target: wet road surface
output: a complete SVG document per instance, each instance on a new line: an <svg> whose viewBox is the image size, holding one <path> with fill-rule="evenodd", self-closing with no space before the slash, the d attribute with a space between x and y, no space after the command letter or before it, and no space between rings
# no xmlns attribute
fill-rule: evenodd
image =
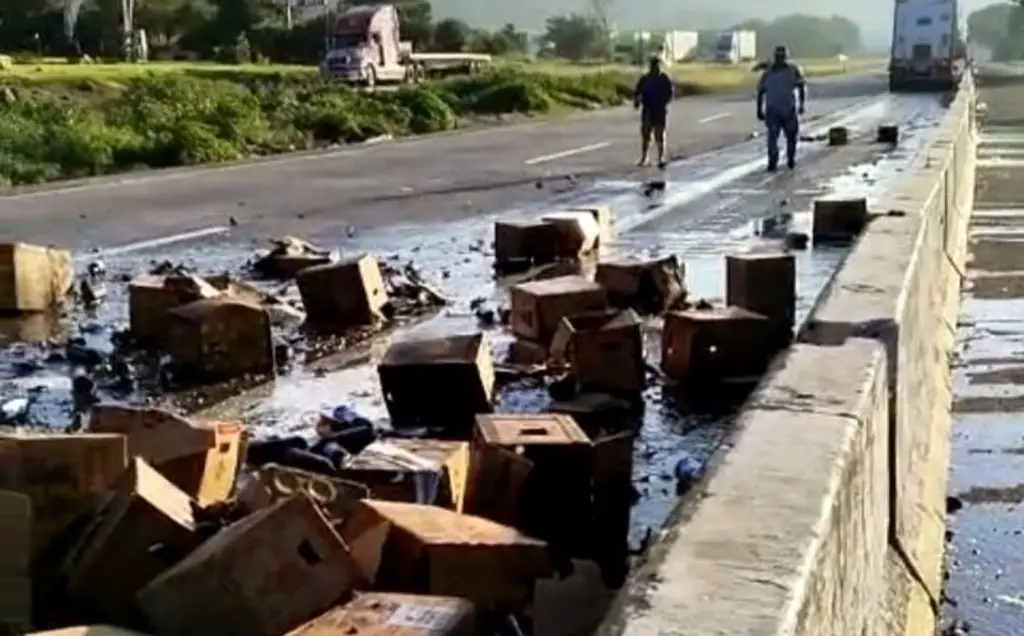
<svg viewBox="0 0 1024 636"><path fill-rule="evenodd" d="M28 241L47 241L78 247L99 244L117 244L193 230L226 226L231 216L241 223L235 232L258 236L277 233L329 233L331 229L349 225L361 230L394 223L452 220L550 198L554 192L574 189L621 174L636 161L637 115L630 109L612 109L550 121L541 121L347 148L332 152L277 158L252 165L209 170L186 170L101 180L55 190L0 198L0 236L16 236ZM670 129L670 149L677 156L692 156L741 141L758 129L751 94L686 98L674 104ZM872 75L811 79L808 118L822 117L878 97L886 89L883 81Z"/></svg>
<svg viewBox="0 0 1024 636"><path fill-rule="evenodd" d="M943 111L934 97L887 96L868 106L821 123L822 127L840 122L850 126L853 138L849 146L829 149L822 141L804 144L797 173L763 174L760 139L672 164L666 194L653 199L640 195L639 180L600 180L570 190L545 202L445 223L393 224L357 232L352 236L333 225L305 235L313 242L352 254L366 251L392 263L412 262L454 301L439 316L381 339L342 362L328 365L325 374L300 368L269 386L247 392L203 412L203 416L242 417L257 436L310 431L302 416L326 405L348 402L374 420L387 419L378 393L375 363L392 337L474 331L481 328L469 304L478 298L495 308L505 303L505 288L491 279L490 243L495 219L533 218L559 204L602 202L613 206L618 234L610 253L652 256L676 254L685 262L692 296L718 300L723 296L724 255L732 251L781 248L780 239L758 235L758 219L792 212L794 230L807 225L807 211L813 198L830 195L872 198L882 192L920 148ZM634 509L632 538L635 543L651 527L659 527L677 500L671 470L683 452L704 461L723 444L731 422L732 405L699 406L680 400L654 381L647 392L635 457L636 486L644 497ZM37 425L66 426L71 408L67 363L46 363L50 348L12 342L0 364L4 395L11 397L37 391L30 415ZM234 272L261 243L233 231L174 245L142 245L122 251L108 250L103 258L113 279L137 273L159 259L183 263L203 273ZM73 315L55 325L57 330L82 332L91 346L108 349L110 332L128 319L124 286L113 284L108 301L92 316ZM820 248L798 253L798 293L801 319L846 252L839 248ZM504 389L498 399L502 411L540 411L550 401L545 390L522 381ZM892 151L873 143L877 124L900 122L904 136L900 147ZM648 360L660 360L656 321L648 325ZM501 359L509 337L492 328L497 360ZM131 397L104 390L107 399ZM20 333L18 339L45 334Z"/></svg>
<svg viewBox="0 0 1024 636"><path fill-rule="evenodd" d="M955 395L949 521L945 615L947 633L968 633L974 636L1009 636L1022 633L1024 618L1024 400L1024 218L1024 81L997 88L982 88L979 100L988 104L989 113L983 124L979 158L977 196L970 234L971 257L958 332L958 356L952 374Z"/></svg>

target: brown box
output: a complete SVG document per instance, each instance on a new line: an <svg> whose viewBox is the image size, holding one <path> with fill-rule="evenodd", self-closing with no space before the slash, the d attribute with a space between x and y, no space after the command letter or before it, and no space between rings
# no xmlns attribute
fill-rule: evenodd
<svg viewBox="0 0 1024 636"><path fill-rule="evenodd" d="M622 308L632 308L643 314L659 314L685 301L687 292L685 284L685 267L674 255L663 258L645 261L634 259L605 260L597 264L595 279L607 292L610 304Z"/></svg>
<svg viewBox="0 0 1024 636"><path fill-rule="evenodd" d="M496 222L494 243L495 261L499 267L508 267L519 266L526 268L531 265L548 263L555 259L557 230L553 225L542 222Z"/></svg>
<svg viewBox="0 0 1024 636"><path fill-rule="evenodd" d="M74 273L72 257L69 251L21 243L1 243L0 248L0 312L15 313L48 311L61 301L70 290L74 282Z"/></svg>
<svg viewBox="0 0 1024 636"><path fill-rule="evenodd" d="M129 456L142 458L179 488L205 506L227 500L231 495L244 458L245 434L240 422L222 422L194 423L183 417L162 409L111 404L99 404L91 410L89 429L98 433L118 433L126 436Z"/></svg>
<svg viewBox="0 0 1024 636"><path fill-rule="evenodd" d="M868 210L866 199L821 199L813 201L812 226L813 243L817 244L833 242L845 243L853 240L862 232L868 221Z"/></svg>
<svg viewBox="0 0 1024 636"><path fill-rule="evenodd" d="M739 307L768 317L778 325L781 335L787 333L791 334L795 321L796 289L796 268L794 255L787 253L752 253L726 256L726 305Z"/></svg>
<svg viewBox="0 0 1024 636"><path fill-rule="evenodd" d="M570 208L569 211L584 211L589 213L594 217L599 229L599 234L598 247L600 247L612 238L613 234L613 217L611 207L606 205L596 205L592 206L582 206Z"/></svg>
<svg viewBox="0 0 1024 636"><path fill-rule="evenodd" d="M333 608L314 620L288 634L287 636L477 636L473 605L464 599L438 596L415 595L381 592L358 593L354 599L344 605Z"/></svg>
<svg viewBox="0 0 1024 636"><path fill-rule="evenodd" d="M174 308L168 312L170 319L166 349L177 366L204 380L228 380L251 374L272 374L275 368L270 318L265 308L225 296L200 300Z"/></svg>
<svg viewBox="0 0 1024 636"><path fill-rule="evenodd" d="M549 213L544 215L541 220L554 227L554 237L555 255L559 258L575 258L591 253L597 249L601 233L596 217L589 212L580 210L563 210Z"/></svg>
<svg viewBox="0 0 1024 636"><path fill-rule="evenodd" d="M489 339L482 333L425 340L409 340L392 343L378 368L381 391L393 425L399 428L424 426L447 428L454 432L471 430L474 414L491 412L495 377Z"/></svg>
<svg viewBox="0 0 1024 636"><path fill-rule="evenodd" d="M30 629L32 621L32 580L31 573L32 541L32 503L26 494L0 489L0 634L22 634Z"/></svg>
<svg viewBox="0 0 1024 636"><path fill-rule="evenodd" d="M193 636L200 633L209 636L279 636L322 613L335 604L346 599L353 589L363 584L356 564L344 543L310 498L300 494L251 515L221 531L202 545L183 561L153 580L138 595L139 604L152 625L161 636Z"/></svg>
<svg viewBox="0 0 1024 636"><path fill-rule="evenodd" d="M646 389L646 379L640 318L631 310L622 311L606 310L570 316L563 318L551 345L551 358L557 361L565 361L569 364L581 390L585 391L637 393Z"/></svg>
<svg viewBox="0 0 1024 636"><path fill-rule="evenodd" d="M258 274L268 278L285 279L290 279L306 268L329 263L336 257L331 251L322 249L296 237L290 236L271 239L272 249L257 259L253 264L253 270Z"/></svg>
<svg viewBox="0 0 1024 636"><path fill-rule="evenodd" d="M36 556L77 517L96 508L127 466L127 449L125 437L120 434L86 434L25 436L15 435L0 436L0 488L26 494L32 502L33 528L32 555Z"/></svg>
<svg viewBox="0 0 1024 636"><path fill-rule="evenodd" d="M168 340L169 310L201 299L212 298L220 295L221 291L200 277L192 275L175 274L170 276L143 275L135 278L129 283L129 315L131 335L136 342L148 346L163 346Z"/></svg>
<svg viewBox="0 0 1024 636"><path fill-rule="evenodd" d="M338 476L366 485L375 499L436 505L461 512L469 464L469 446L468 442L427 439L413 439L395 438L375 442L347 460L341 468Z"/></svg>
<svg viewBox="0 0 1024 636"><path fill-rule="evenodd" d="M76 548L64 564L64 575L71 598L93 618L119 625L140 627L145 625L136 603L136 595L146 584L194 550L202 541L197 534L192 499L140 458L135 458L118 485L112 499L104 504Z"/></svg>
<svg viewBox="0 0 1024 636"><path fill-rule="evenodd" d="M836 146L847 145L849 141L849 131L846 127L838 126L828 129L828 142L829 146Z"/></svg>
<svg viewBox="0 0 1024 636"><path fill-rule="evenodd" d="M364 254L358 257L306 268L299 272L296 279L309 324L326 330L339 331L354 327L374 325L383 318L382 310L389 300L378 262L372 256Z"/></svg>
<svg viewBox="0 0 1024 636"><path fill-rule="evenodd" d="M741 308L731 307L670 312L665 317L662 342L662 369L669 378L679 381L711 382L733 377L745 377L759 375L765 371L779 348L776 329L771 320L764 316Z"/></svg>
<svg viewBox="0 0 1024 636"><path fill-rule="evenodd" d="M580 276L565 276L551 279L518 284L511 288L511 327L514 335L548 345L561 320L565 316L605 309L607 305L606 292L601 286Z"/></svg>
<svg viewBox="0 0 1024 636"><path fill-rule="evenodd" d="M551 575L551 566L546 544L523 534L515 529L489 520L436 507L405 503L368 500L361 502L365 515L388 527L374 586L391 591L459 597L469 600L481 611L515 611L524 608L530 601L534 579ZM344 527L341 532L348 538Z"/></svg>
<svg viewBox="0 0 1024 636"><path fill-rule="evenodd" d="M877 135L876 139L878 143L892 144L894 145L898 143L899 139L899 127L896 125L880 125L877 130Z"/></svg>

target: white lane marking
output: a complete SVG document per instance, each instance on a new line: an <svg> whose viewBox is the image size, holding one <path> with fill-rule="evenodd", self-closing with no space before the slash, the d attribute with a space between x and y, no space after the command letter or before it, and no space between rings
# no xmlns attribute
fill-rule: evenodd
<svg viewBox="0 0 1024 636"><path fill-rule="evenodd" d="M93 258L108 257L141 250L192 240L229 232L229 227L219 226L195 230L152 239L144 240L98 251L87 255Z"/></svg>
<svg viewBox="0 0 1024 636"><path fill-rule="evenodd" d="M527 165L533 165L543 163L562 158L594 151L609 147L612 142L601 142L585 146L570 149L556 153L536 157L529 159L524 162Z"/></svg>
<svg viewBox="0 0 1024 636"><path fill-rule="evenodd" d="M724 112L709 116L701 119L697 121L697 124L704 124L708 123L731 116L731 113L727 112Z"/></svg>

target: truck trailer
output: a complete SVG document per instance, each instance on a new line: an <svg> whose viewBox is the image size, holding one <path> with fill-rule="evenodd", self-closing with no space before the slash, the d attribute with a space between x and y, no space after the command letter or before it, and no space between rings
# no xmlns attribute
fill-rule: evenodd
<svg viewBox="0 0 1024 636"><path fill-rule="evenodd" d="M735 64L752 61L757 58L757 32L750 30L728 30L720 33L716 42L714 50L714 60L720 63Z"/></svg>
<svg viewBox="0 0 1024 636"><path fill-rule="evenodd" d="M661 52L663 60L667 65L671 65L675 63L688 62L695 60L697 56L699 35L697 31L669 31L665 33Z"/></svg>
<svg viewBox="0 0 1024 636"><path fill-rule="evenodd" d="M889 67L889 92L938 91L952 90L958 83L964 67L963 53L959 44L964 36L960 21L958 0L896 0L894 11L892 43Z"/></svg>

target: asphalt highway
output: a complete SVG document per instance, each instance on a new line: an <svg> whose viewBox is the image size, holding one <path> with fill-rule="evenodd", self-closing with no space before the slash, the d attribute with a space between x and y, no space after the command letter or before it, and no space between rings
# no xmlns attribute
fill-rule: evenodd
<svg viewBox="0 0 1024 636"><path fill-rule="evenodd" d="M629 172L637 156L637 115L627 107L550 120L537 120L275 158L240 165L131 174L43 188L0 197L0 237L76 247L117 245L227 226L235 219L234 232L254 238L283 233L316 233L350 227L360 230L398 223L452 220L536 201L586 181L619 177ZM669 148L674 158L690 157L747 140L758 130L752 94L735 94L679 99L672 107ZM884 81L876 74L864 74L812 80L809 87L808 122L850 108L886 91Z"/></svg>

